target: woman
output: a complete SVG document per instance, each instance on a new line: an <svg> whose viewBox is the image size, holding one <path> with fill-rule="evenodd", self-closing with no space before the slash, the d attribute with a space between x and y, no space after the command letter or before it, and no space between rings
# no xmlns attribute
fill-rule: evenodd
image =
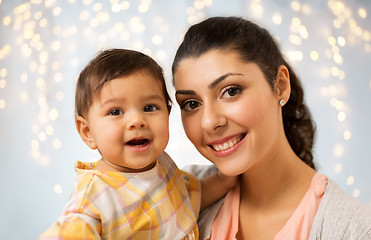
<svg viewBox="0 0 371 240"><path fill-rule="evenodd" d="M239 185L229 192L224 199L205 210L199 217L200 239L352 239L371 239L371 214L369 209L346 194L335 183L316 171L312 155L314 128L310 113L303 101L303 91L299 80L283 57L270 34L264 29L249 21L234 17L213 17L193 26L188 30L176 54L172 69L177 101L181 109L183 125L187 136L201 154L213 163L224 175L235 176L240 175ZM215 168L203 169L193 169L195 174L202 177L215 170Z"/></svg>

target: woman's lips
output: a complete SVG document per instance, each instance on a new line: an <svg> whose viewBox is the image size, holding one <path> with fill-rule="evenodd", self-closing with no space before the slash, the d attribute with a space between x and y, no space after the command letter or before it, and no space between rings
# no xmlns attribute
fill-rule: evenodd
<svg viewBox="0 0 371 240"><path fill-rule="evenodd" d="M243 133L229 138L225 140L218 141L218 143L215 143L209 144L209 147L213 149L217 155L223 155L228 154L238 147L240 142L244 139L247 133Z"/></svg>

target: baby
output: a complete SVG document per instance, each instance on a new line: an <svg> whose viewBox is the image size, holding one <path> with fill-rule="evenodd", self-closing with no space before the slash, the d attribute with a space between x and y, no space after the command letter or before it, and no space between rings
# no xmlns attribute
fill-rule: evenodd
<svg viewBox="0 0 371 240"><path fill-rule="evenodd" d="M164 152L169 138L169 115L171 108L171 100L167 91L162 69L151 57L137 51L122 49L111 49L99 53L85 68L81 73L77 83L75 99L76 121L77 129L83 141L92 149L98 149L102 159L92 163L77 162L75 168L78 175L72 195L57 221L45 232L41 234L40 239L198 239L197 217L200 209L208 206L226 194L236 181L236 177L226 177L219 172L199 181L192 175L178 169L172 159Z"/></svg>

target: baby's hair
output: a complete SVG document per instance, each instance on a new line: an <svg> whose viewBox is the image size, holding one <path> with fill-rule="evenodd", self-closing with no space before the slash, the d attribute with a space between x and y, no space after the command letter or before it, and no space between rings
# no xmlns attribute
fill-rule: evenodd
<svg viewBox="0 0 371 240"><path fill-rule="evenodd" d="M299 79L284 58L273 38L267 30L250 21L237 17L213 17L190 27L176 53L172 68L173 77L181 60L192 57L198 57L204 53L212 49L217 49L227 51L237 51L243 61L252 62L257 64L273 90L278 68L280 65L284 65L288 68L290 75L291 94L289 100L282 109L284 129L287 138L294 152L308 165L314 169L312 150L315 132L315 127L308 109L304 102L304 93Z"/></svg>
<svg viewBox="0 0 371 240"><path fill-rule="evenodd" d="M77 83L75 97L75 117L79 116L86 117L95 95L99 93L104 84L114 79L129 75L136 71L147 70L153 77L161 82L164 96L167 104L168 110L170 112L172 102L167 90L162 68L150 57L140 52L132 50L122 49L110 49L99 52L97 56L89 62L89 63L82 71L79 76Z"/></svg>

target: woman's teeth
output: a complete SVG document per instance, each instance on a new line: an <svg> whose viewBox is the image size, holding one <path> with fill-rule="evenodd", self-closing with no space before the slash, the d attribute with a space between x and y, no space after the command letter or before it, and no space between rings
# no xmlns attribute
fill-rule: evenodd
<svg viewBox="0 0 371 240"><path fill-rule="evenodd" d="M217 144L211 146L217 151L221 151L226 150L232 147L238 143L243 138L241 136L233 138L222 144Z"/></svg>

